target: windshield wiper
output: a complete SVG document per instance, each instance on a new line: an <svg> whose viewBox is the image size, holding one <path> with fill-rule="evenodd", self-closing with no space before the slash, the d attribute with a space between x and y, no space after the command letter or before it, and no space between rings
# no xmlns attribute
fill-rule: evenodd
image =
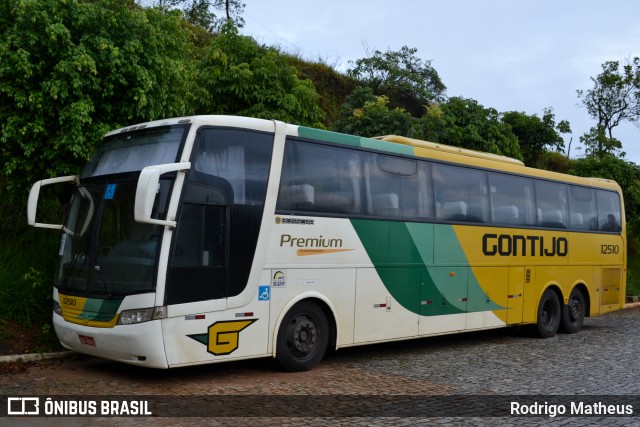
<svg viewBox="0 0 640 427"><path fill-rule="evenodd" d="M83 235L80 243L81 249L76 252L73 257L71 261L68 265L65 271L61 282L61 286L64 290L64 288L71 289L68 282L74 267L79 259L84 252L85 254L85 262L86 260L86 235ZM85 243L85 245L82 244Z"/></svg>
<svg viewBox="0 0 640 427"><path fill-rule="evenodd" d="M95 272L97 272L99 277L98 280L100 280L107 296L112 296L112 292L108 277L108 273L107 269L102 266L98 264L99 253L100 247L99 239L96 232L96 236L94 236L94 240L95 262L93 267Z"/></svg>

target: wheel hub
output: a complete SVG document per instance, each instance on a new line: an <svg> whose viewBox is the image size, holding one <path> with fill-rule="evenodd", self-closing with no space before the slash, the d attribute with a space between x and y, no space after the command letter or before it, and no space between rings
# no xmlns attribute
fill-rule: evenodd
<svg viewBox="0 0 640 427"><path fill-rule="evenodd" d="M569 302L569 312L571 320L574 321L578 319L582 310L580 302L576 298L572 298Z"/></svg>
<svg viewBox="0 0 640 427"><path fill-rule="evenodd" d="M301 353L306 354L312 351L316 342L317 332L313 322L306 318L298 318L293 331L293 343L296 350Z"/></svg>

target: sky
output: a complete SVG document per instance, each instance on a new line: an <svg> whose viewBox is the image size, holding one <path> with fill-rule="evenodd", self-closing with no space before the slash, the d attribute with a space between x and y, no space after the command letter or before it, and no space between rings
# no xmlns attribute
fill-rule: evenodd
<svg viewBox="0 0 640 427"><path fill-rule="evenodd" d="M314 1L292 0L244 0L246 6L243 15L246 24L240 33L251 36L261 43L274 46L312 61L320 61L343 72L350 67L350 62L367 56L372 51L400 50L403 45L417 49L417 57L430 61L447 87L446 95L476 99L482 106L494 108L500 112L515 111L542 116L545 108L552 107L557 122L568 119L573 133L565 136L565 148L571 143L571 158L585 155L578 139L596 123L580 105L576 91L592 89L592 79L602 71L602 64L607 61L620 61L640 55L640 1L636 0L400 0L332 0ZM614 129L613 136L622 141L627 160L640 164L640 128L629 123Z"/></svg>

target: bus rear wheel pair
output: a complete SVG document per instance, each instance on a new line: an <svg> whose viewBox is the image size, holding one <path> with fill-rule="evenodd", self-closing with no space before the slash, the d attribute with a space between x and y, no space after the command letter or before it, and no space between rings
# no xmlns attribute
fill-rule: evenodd
<svg viewBox="0 0 640 427"><path fill-rule="evenodd" d="M543 294L538 307L537 320L534 331L537 336L544 338L549 338L555 335L558 330L570 334L578 332L582 326L586 312L585 298L582 291L578 288L574 288L571 293L567 304L562 305L558 293L549 287Z"/></svg>

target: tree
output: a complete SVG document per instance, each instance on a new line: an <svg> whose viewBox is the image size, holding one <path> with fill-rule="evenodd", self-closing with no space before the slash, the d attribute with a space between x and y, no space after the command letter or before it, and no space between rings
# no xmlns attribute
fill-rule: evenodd
<svg viewBox="0 0 640 427"><path fill-rule="evenodd" d="M227 22L232 21L236 27L241 28L244 26L244 20L241 15L244 11L245 5L241 0L156 0L149 2L142 1L143 4L150 3L152 7L157 7L163 10L177 9L182 10L187 20L193 24L207 29L220 30L223 25Z"/></svg>
<svg viewBox="0 0 640 427"><path fill-rule="evenodd" d="M591 128L590 132L584 135L581 140L592 154L601 157L608 153L612 153L621 147L620 142L613 137L613 129L623 121L627 121L638 124L640 120L640 58L636 57L631 60L627 60L622 64L618 61L607 61L602 66L603 72L591 80L593 84L593 88L586 91L578 90L577 94L590 116L597 122L595 127Z"/></svg>
<svg viewBox="0 0 640 427"><path fill-rule="evenodd" d="M388 97L391 106L406 109L415 117L419 117L424 113L425 107L430 103L443 100L446 88L435 69L431 65L431 61L424 61L416 56L417 49L404 46L398 51L389 50L384 53L376 49L372 56L356 60L353 67L347 71L348 75L358 80L364 85L372 88L376 95L384 95Z"/></svg>
<svg viewBox="0 0 640 427"><path fill-rule="evenodd" d="M191 56L190 33L182 27L179 14L149 9L143 11L131 2L119 0L105 0L92 2L35 0L30 1L6 0L1 7L0 26L3 32L0 43L0 191L8 190L18 197L26 195L26 186L39 178L76 173L105 131L128 124L169 116L179 116L190 112L198 89L193 86L194 65Z"/></svg>
<svg viewBox="0 0 640 427"><path fill-rule="evenodd" d="M494 108L486 108L474 100L456 97L452 97L445 102L429 108L426 113L419 121L419 131L422 137L435 142L503 155L522 160L522 156L517 138L508 124L502 122L500 115Z"/></svg>
<svg viewBox="0 0 640 427"><path fill-rule="evenodd" d="M525 164L534 167L539 167L542 155L548 148L560 152L564 147L564 140L559 133L570 133L569 123L566 121L562 121L556 125L555 121L555 117L551 108L547 108L544 112L542 119L536 115L528 115L522 112L511 112L503 113L502 117L502 121L511 127L512 131L518 139L520 148Z"/></svg>
<svg viewBox="0 0 640 427"><path fill-rule="evenodd" d="M237 29L229 22L212 41L198 66L198 84L207 92L206 96L201 97L198 112L204 114L234 114L260 118L273 119L310 126L321 127L323 114L319 106L318 96L311 81L299 79L295 68L286 63L286 59L274 49L259 46L253 38L239 35Z"/></svg>
<svg viewBox="0 0 640 427"><path fill-rule="evenodd" d="M393 134L404 136L410 136L414 120L409 113L399 108L389 108L389 99L385 96L376 96L371 88L357 87L342 106L340 119L334 124L334 130L340 132L361 136L369 137Z"/></svg>
<svg viewBox="0 0 640 427"><path fill-rule="evenodd" d="M608 155L620 154L621 157L624 157L625 153L620 151L622 148L622 143L618 139L607 136L606 128L597 126L590 128L590 131L580 136L580 141L585 147L585 151L587 155L602 158Z"/></svg>

